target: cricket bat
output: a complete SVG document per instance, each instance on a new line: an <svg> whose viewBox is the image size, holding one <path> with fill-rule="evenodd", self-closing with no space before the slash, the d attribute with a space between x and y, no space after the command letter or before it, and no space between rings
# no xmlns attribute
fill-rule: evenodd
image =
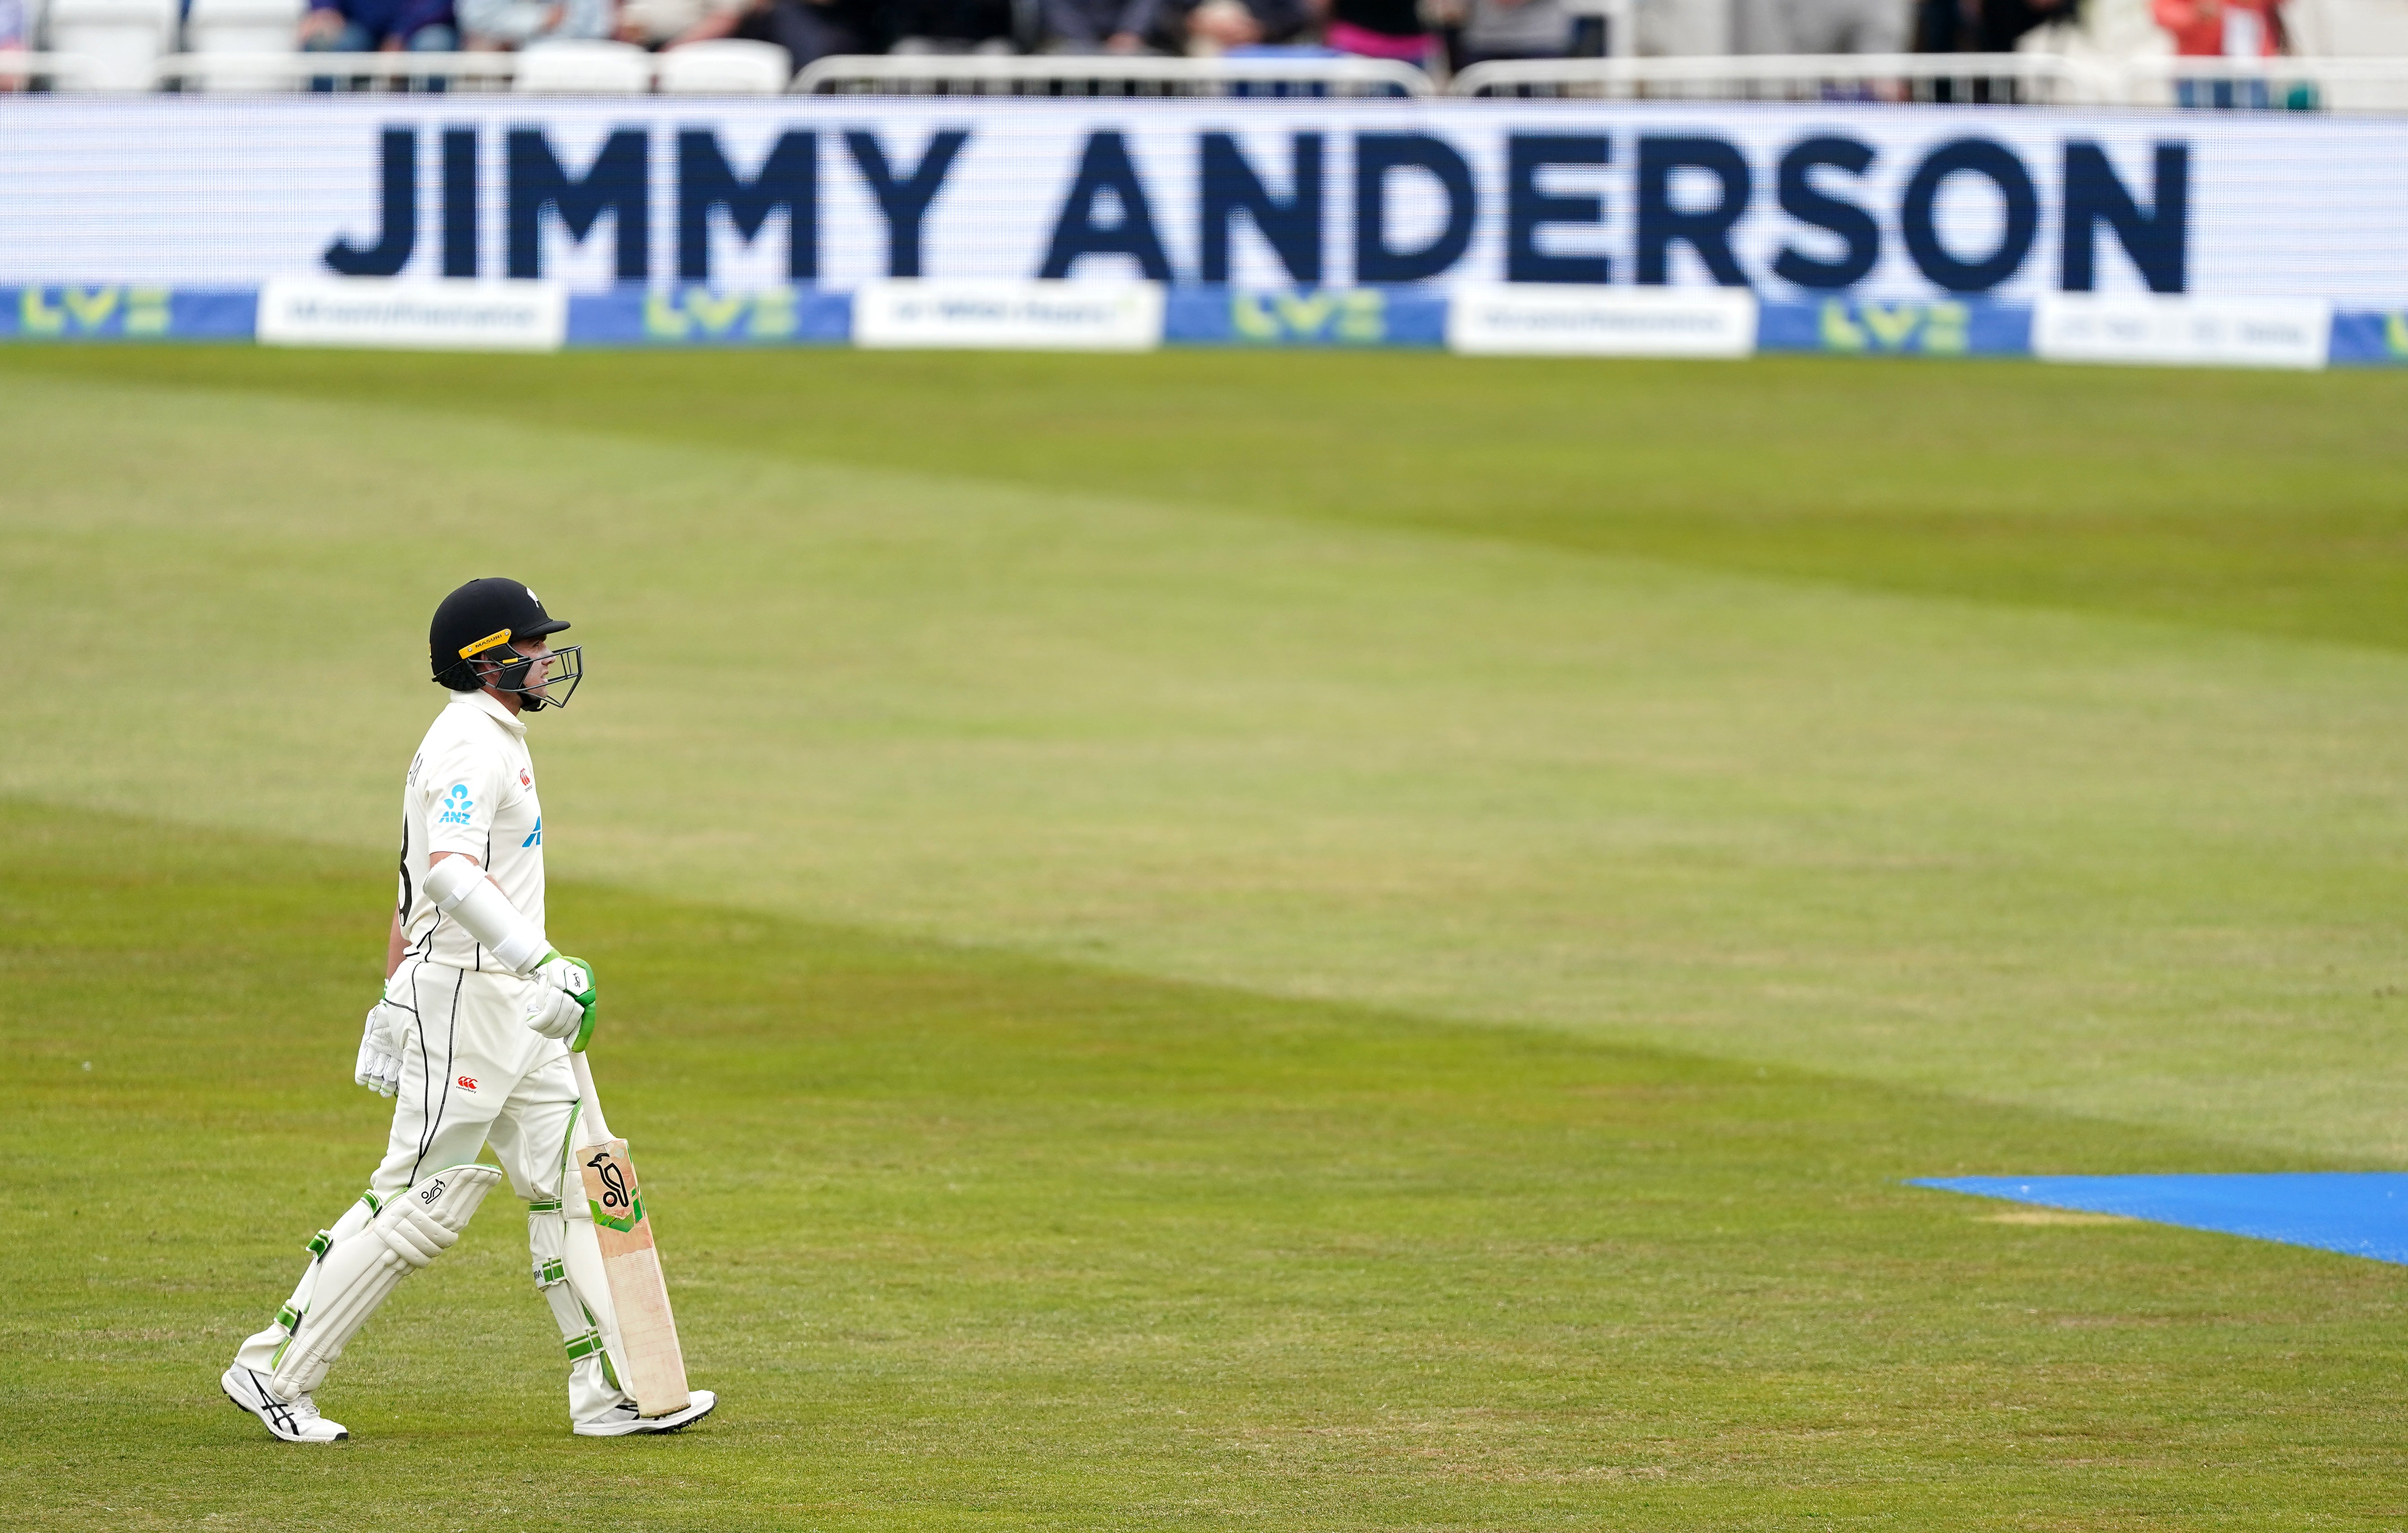
<svg viewBox="0 0 2408 1533"><path fill-rule="evenodd" d="M580 1100L584 1143L576 1153L598 1239L602 1262L624 1354L610 1359L642 1416L659 1416L687 1408L691 1398L681 1352L654 1240L626 1143L611 1136L603 1116L586 1057L581 1052L569 1056Z"/></svg>

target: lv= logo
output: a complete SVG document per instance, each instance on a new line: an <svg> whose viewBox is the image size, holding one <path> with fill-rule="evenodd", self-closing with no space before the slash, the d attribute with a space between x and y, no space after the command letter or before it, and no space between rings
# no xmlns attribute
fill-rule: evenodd
<svg viewBox="0 0 2408 1533"><path fill-rule="evenodd" d="M108 286L88 289L26 287L18 295L18 319L22 334L38 337L115 334L128 336L164 336L170 330L170 302L168 290L163 288Z"/></svg>
<svg viewBox="0 0 2408 1533"><path fill-rule="evenodd" d="M1941 354L1963 353L1968 348L1969 310L1965 305L1952 301L1893 304L1857 303L1827 299L1820 311L1820 336L1825 348L1837 351L1919 351Z"/></svg>

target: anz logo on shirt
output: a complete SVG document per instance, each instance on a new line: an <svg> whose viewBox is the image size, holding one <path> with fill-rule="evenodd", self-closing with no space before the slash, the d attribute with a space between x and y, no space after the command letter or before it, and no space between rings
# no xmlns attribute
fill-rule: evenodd
<svg viewBox="0 0 2408 1533"><path fill-rule="evenodd" d="M438 805L437 824L467 825L474 804L464 784L454 784Z"/></svg>
<svg viewBox="0 0 2408 1533"><path fill-rule="evenodd" d="M539 847L542 843L542 821L539 816L534 828L523 842L523 848L531 848Z"/></svg>

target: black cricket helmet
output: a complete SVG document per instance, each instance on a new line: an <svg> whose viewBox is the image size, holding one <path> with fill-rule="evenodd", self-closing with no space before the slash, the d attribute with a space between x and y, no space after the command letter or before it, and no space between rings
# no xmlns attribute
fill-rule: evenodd
<svg viewBox="0 0 2408 1533"><path fill-rule="evenodd" d="M512 648L513 641L539 638L569 628L567 621L551 618L533 591L516 580L494 577L472 580L451 593L437 609L430 628L430 660L434 681L456 691L475 691L486 686L520 696L522 709L565 708L582 678L580 645L553 649L542 680L527 684L535 661Z"/></svg>

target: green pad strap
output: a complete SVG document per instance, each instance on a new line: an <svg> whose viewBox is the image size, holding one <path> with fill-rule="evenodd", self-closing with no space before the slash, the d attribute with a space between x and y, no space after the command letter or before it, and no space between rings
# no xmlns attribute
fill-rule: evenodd
<svg viewBox="0 0 2408 1533"><path fill-rule="evenodd" d="M370 1208L372 1214L381 1212L382 1199L372 1190L364 1191L359 1199Z"/></svg>
<svg viewBox="0 0 2408 1533"><path fill-rule="evenodd" d="M644 1220L645 1212L639 1194L632 1199L630 1210L624 1218L612 1217L605 1213L600 1204L588 1198L589 1208L595 1225L624 1233L631 1233L637 1225Z"/></svg>
<svg viewBox="0 0 2408 1533"><path fill-rule="evenodd" d="M563 1344L567 1356L572 1363L603 1350L603 1342L598 1329L591 1329L578 1337L567 1340Z"/></svg>
<svg viewBox="0 0 2408 1533"><path fill-rule="evenodd" d="M287 1332L288 1336L296 1329L302 1313L289 1304L280 1307L275 1322Z"/></svg>
<svg viewBox="0 0 2408 1533"><path fill-rule="evenodd" d="M536 1281L538 1288L548 1288L566 1281L564 1261L560 1258L547 1258L536 1271Z"/></svg>
<svg viewBox="0 0 2408 1533"><path fill-rule="evenodd" d="M531 1201L528 1205L529 1214L537 1214L557 1212L563 1209L563 1203L559 1198L546 1200Z"/></svg>
<svg viewBox="0 0 2408 1533"><path fill-rule="evenodd" d="M330 1231L321 1229L307 1244L307 1249L314 1258L322 1260L331 1247L332 1242Z"/></svg>

